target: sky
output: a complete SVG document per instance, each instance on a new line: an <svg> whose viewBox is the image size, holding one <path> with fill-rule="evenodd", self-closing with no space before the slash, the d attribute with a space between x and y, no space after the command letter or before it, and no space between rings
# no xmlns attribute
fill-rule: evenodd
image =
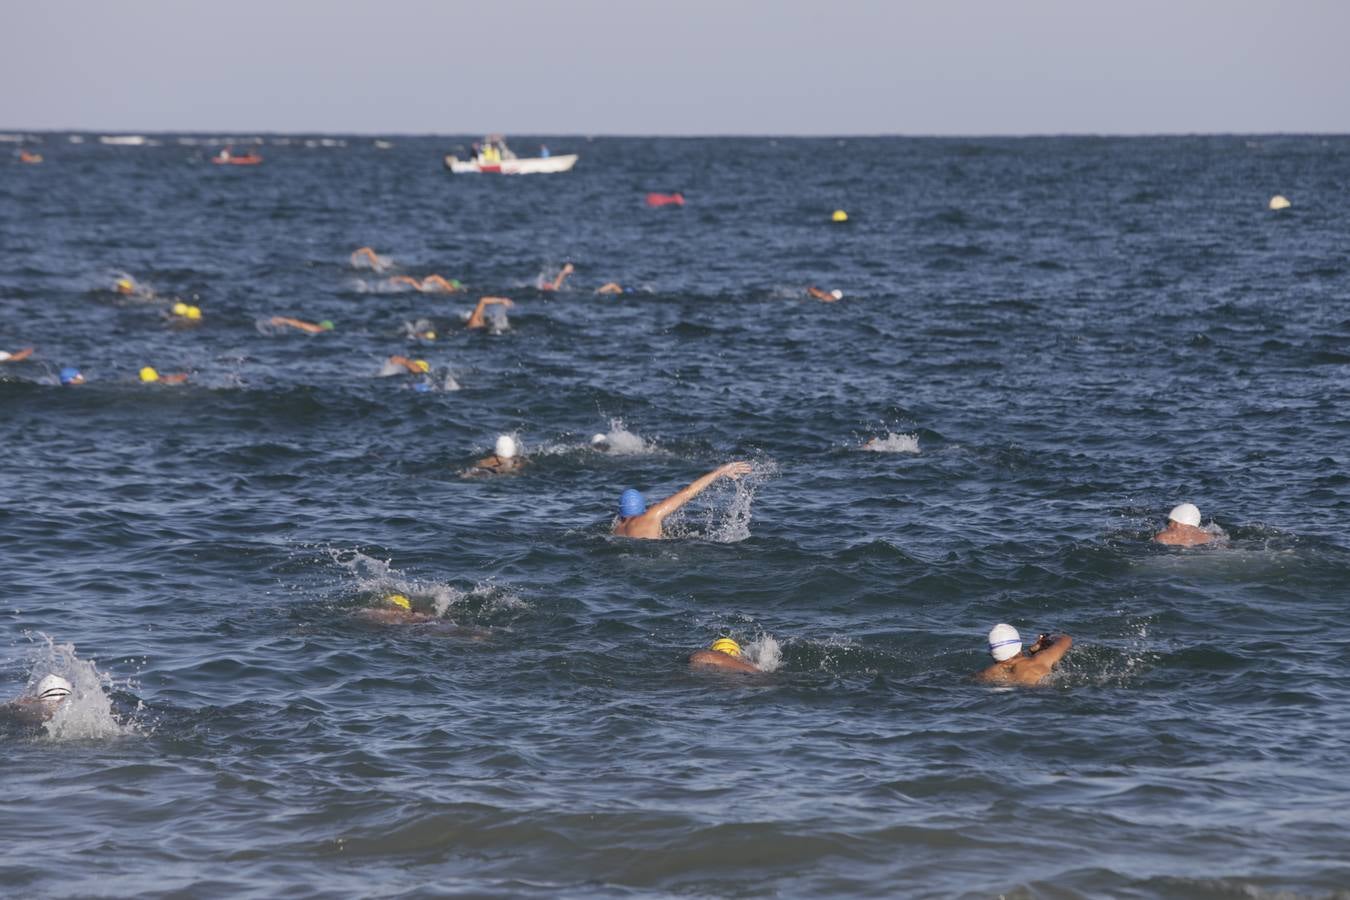
<svg viewBox="0 0 1350 900"><path fill-rule="evenodd" d="M218 0L0 0L0 130L271 132L394 134L584 134L958 135L1350 132L1350 3L1343 0L1011 0L552 0Z"/></svg>

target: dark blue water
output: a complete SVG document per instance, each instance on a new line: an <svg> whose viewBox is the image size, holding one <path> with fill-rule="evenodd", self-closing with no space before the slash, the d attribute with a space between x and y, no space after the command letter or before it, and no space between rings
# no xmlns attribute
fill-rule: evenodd
<svg viewBox="0 0 1350 900"><path fill-rule="evenodd" d="M548 140L553 151L582 154L572 174L508 179L449 175L439 156L463 140L401 139L393 149L269 139L259 168L212 167L198 145L113 147L46 135L42 166L0 165L0 350L37 346L32 360L0 366L3 700L52 668L76 682L76 697L44 728L1 727L0 885L15 896L843 896L1190 897L1345 896L1350 882L1350 642L1343 626L1350 594L1350 262L1350 139L1340 137L964 140ZM685 510L668 542L636 543L607 535L618 492L632 485L660 498L724 461L750 459L756 475L716 487ZM1047 687L1005 691L974 685L988 628L1069 632L1077 643ZM1229 538L1217 548L1165 550L1147 539L1183 499ZM723 633L737 637L768 672L751 678L690 673L685 657ZM503 431L518 434L531 463L518 478L459 479ZM434 624L380 627L361 617L391 591L406 592ZM481 293L513 297L508 325L465 333L462 317ZM387 277L459 277L472 293L446 297L391 289ZM426 393L413 376L375 377L395 352L429 361ZM266 326L273 314L337 323L315 337ZM347 255L368 244L394 260L388 273L352 267ZM139 384L141 366L192 373L184 386ZM203 309L200 326L180 328L167 313L176 296ZM533 285L567 260L578 272L555 296ZM684 209L646 209L645 192L679 189ZM158 298L121 298L110 288L126 272ZM845 292L832 306L805 297L810 284ZM86 386L56 386L65 365L82 367ZM619 298L592 294L611 279L634 290Z"/></svg>

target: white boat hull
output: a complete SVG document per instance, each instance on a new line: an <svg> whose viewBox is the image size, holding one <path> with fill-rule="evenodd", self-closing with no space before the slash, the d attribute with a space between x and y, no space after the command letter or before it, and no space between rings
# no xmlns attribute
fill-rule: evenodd
<svg viewBox="0 0 1350 900"><path fill-rule="evenodd" d="M490 173L510 175L559 173L569 171L575 164L579 156L575 154L545 157L506 159L495 162L479 162L475 160L461 160L449 154L445 158L445 165L454 174L480 173Z"/></svg>

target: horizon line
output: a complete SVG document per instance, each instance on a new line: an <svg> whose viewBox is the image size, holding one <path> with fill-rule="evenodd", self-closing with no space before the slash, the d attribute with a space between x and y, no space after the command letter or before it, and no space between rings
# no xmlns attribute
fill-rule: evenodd
<svg viewBox="0 0 1350 900"><path fill-rule="evenodd" d="M523 130L513 134L535 137L580 139L615 138L705 139L711 138L774 139L846 139L855 138L962 139L1112 138L1191 137L1348 137L1350 132L1282 131L1158 131L961 132L941 133L873 132L805 133L755 132L552 132ZM432 138L446 139L475 138L490 134L510 134L499 131L421 132L377 131L334 131L312 130L283 131L271 129L162 129L26 128L1 126L0 134L15 135L91 134L102 136L197 135L210 136L282 136Z"/></svg>

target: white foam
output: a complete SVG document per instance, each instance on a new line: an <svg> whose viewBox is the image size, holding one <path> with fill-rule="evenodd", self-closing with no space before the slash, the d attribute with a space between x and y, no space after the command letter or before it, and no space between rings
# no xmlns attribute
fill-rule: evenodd
<svg viewBox="0 0 1350 900"><path fill-rule="evenodd" d="M46 674L58 674L72 683L72 694L57 706L53 716L44 726L50 739L57 741L103 739L135 733L134 724L119 722L113 713L111 700L108 693L114 685L110 676L100 672L93 661L79 659L72 644L57 644L45 634L38 634L41 641L34 652L30 672L30 690Z"/></svg>
<svg viewBox="0 0 1350 900"><path fill-rule="evenodd" d="M863 444L860 449L864 451L883 453L909 453L916 454L920 452L917 434L900 434L888 432L885 437L872 438Z"/></svg>
<svg viewBox="0 0 1350 900"><path fill-rule="evenodd" d="M393 260L387 256L376 254L373 259L365 254L353 254L350 260L352 268L371 270L382 273L393 266Z"/></svg>
<svg viewBox="0 0 1350 900"><path fill-rule="evenodd" d="M752 464L752 473L735 479L719 479L712 488L730 483L734 494L724 510L710 504L705 520L705 539L720 543L735 543L749 538L753 499L759 485L777 474L778 466L770 460L758 460Z"/></svg>
<svg viewBox="0 0 1350 900"><path fill-rule="evenodd" d="M490 583L479 583L468 593L445 583L409 578L393 568L390 561L377 559L355 550L330 549L326 551L332 560L351 575L358 591L382 596L394 593L402 594L412 599L430 602L437 617L444 617L452 608L478 602L480 606L480 613L484 614L528 608L528 604L514 593Z"/></svg>
<svg viewBox="0 0 1350 900"><path fill-rule="evenodd" d="M613 418L609 420L609 432L595 436L603 439L603 445L592 437L591 444L594 448L612 455L649 455L660 451L655 444L628 430L621 419Z"/></svg>
<svg viewBox="0 0 1350 900"><path fill-rule="evenodd" d="M750 662L763 672L770 673L780 669L782 662L781 645L772 635L764 634L757 639L745 645L743 649Z"/></svg>

